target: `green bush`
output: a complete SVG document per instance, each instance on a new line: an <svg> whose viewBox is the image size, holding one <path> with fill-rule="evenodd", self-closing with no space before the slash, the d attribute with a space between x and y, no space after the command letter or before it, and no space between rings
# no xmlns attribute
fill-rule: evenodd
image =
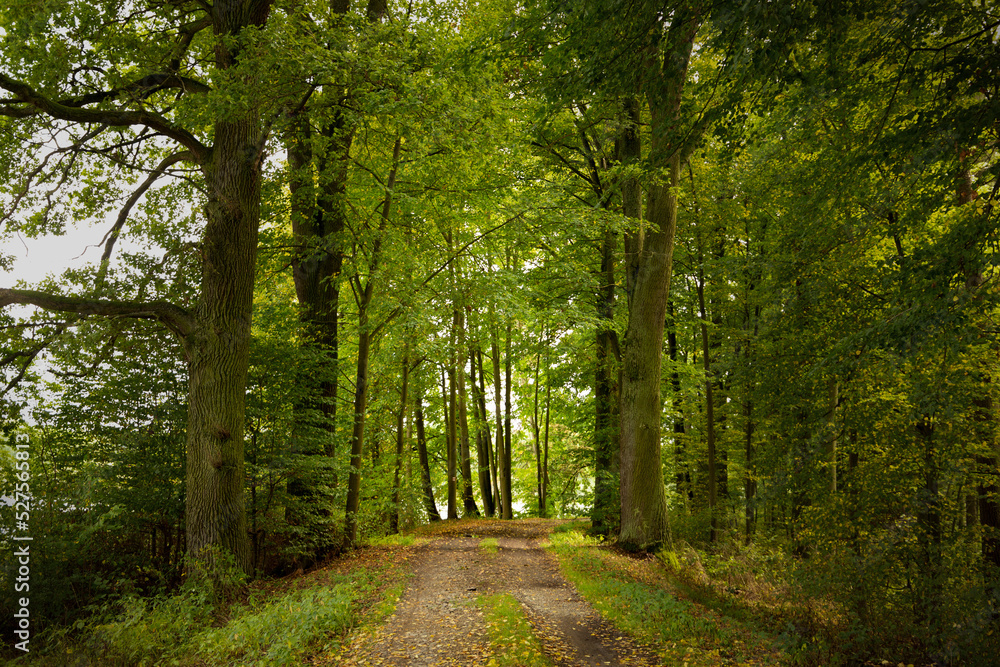
<svg viewBox="0 0 1000 667"><path fill-rule="evenodd" d="M281 666L302 664L303 656L316 649L323 640L342 636L353 624L352 604L357 596L357 586L346 583L327 588L295 591L254 611L240 610L235 619L225 626L204 631L194 639L195 652L210 664L255 665Z"/></svg>

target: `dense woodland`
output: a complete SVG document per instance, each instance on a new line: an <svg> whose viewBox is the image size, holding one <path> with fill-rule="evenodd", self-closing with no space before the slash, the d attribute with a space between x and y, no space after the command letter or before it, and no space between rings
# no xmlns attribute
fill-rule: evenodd
<svg viewBox="0 0 1000 667"><path fill-rule="evenodd" d="M30 437L33 614L66 625L119 594L159 594L229 565L260 578L309 567L368 538L427 522L465 517L590 516L594 531L631 550L754 551L790 562L799 595L842 616L844 654L861 661L894 641L918 658L953 665L995 654L1000 603L1000 457L997 192L1000 187L1000 10L984 0L785 2L562 0L329 0L8 1L0 11L0 197L5 267L27 240L92 225L100 259L30 286L8 271L0 281L2 477L9 496L17 480L16 437ZM13 607L13 506L2 506L3 609Z"/></svg>

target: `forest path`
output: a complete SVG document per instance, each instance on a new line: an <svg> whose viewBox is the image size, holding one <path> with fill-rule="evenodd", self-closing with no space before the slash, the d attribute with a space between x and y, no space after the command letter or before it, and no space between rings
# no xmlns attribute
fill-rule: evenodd
<svg viewBox="0 0 1000 667"><path fill-rule="evenodd" d="M491 646L485 615L477 597L506 592L518 601L551 664L559 666L633 665L642 666L659 665L656 655L610 625L590 606L561 574L555 557L545 551L542 544L557 522L542 520L507 522L482 520L436 526L430 541L416 548L412 560L413 579L386 623L371 633L359 637L341 653L340 665L373 666L485 666L504 663L495 651L505 652L504 647ZM497 553L489 553L480 546L483 539L493 537L498 545Z"/></svg>

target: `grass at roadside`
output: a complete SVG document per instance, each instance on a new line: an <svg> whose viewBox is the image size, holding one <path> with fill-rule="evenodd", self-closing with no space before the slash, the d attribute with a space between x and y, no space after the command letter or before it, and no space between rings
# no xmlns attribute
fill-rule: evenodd
<svg viewBox="0 0 1000 667"><path fill-rule="evenodd" d="M335 657L348 632L379 623L391 613L406 584L405 550L372 549L335 563L332 567L301 576L256 583L230 605L217 606L202 592L190 589L175 595L148 600L127 598L80 627L49 637L51 649L44 654L33 654L25 664L36 665L176 665L184 667L211 665L246 665L277 666L306 664L313 656Z"/></svg>
<svg viewBox="0 0 1000 667"><path fill-rule="evenodd" d="M480 543L480 547L485 553L490 554L497 554L499 549L498 542L496 538L484 538Z"/></svg>
<svg viewBox="0 0 1000 667"><path fill-rule="evenodd" d="M487 664L487 667L550 667L554 664L545 656L542 646L534 634L530 623L525 616L519 602L507 593L479 596L478 602L485 612L486 620L494 655Z"/></svg>
<svg viewBox="0 0 1000 667"><path fill-rule="evenodd" d="M400 533L383 537L371 538L367 541L368 545L374 547L417 546L425 544L429 541L427 538L418 537L412 534L404 534Z"/></svg>
<svg viewBox="0 0 1000 667"><path fill-rule="evenodd" d="M695 667L701 665L781 665L781 655L773 649L767 639L740 622L675 595L661 573L661 565L654 559L638 560L599 546L599 542L576 531L564 531L550 536L550 548L558 557L564 574L602 615L621 629L657 646L665 663Z"/></svg>

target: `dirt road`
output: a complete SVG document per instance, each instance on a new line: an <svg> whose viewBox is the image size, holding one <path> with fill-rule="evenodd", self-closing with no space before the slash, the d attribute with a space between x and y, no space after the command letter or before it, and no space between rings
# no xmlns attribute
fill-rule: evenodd
<svg viewBox="0 0 1000 667"><path fill-rule="evenodd" d="M515 522L482 522L454 524L416 549L412 561L414 576L392 615L380 629L359 639L342 654L342 664L361 666L485 666L497 663L503 648L491 646L482 608L475 602L480 595L508 593L520 603L547 657L557 666L629 665L644 666L660 664L653 654L607 624L561 575L555 558L540 546L555 522L538 520ZM483 538L494 538L498 546L496 553L488 553L480 546Z"/></svg>

